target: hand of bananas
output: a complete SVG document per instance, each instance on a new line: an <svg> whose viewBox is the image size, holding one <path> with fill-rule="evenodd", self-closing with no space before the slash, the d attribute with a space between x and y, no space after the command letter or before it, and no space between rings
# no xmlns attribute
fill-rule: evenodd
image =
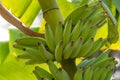
<svg viewBox="0 0 120 80"><path fill-rule="evenodd" d="M115 68L116 62L113 58L108 55L110 51L108 50L104 51L101 55L96 58L88 59L83 60L79 65L76 65L77 69L77 70L74 76L74 79L71 79L67 72L62 68L58 68L54 63L54 61L60 62L66 59L75 58L85 57L86 58L91 56L97 52L100 48L106 44L107 40L106 38L102 39L102 38L97 39L99 40L94 41L94 37L99 27L104 24L106 17L104 16L104 12L101 8L99 4L98 2L96 5L90 4L92 5L84 5L72 12L66 19L64 25L60 22L58 22L58 24L56 27L55 33L52 32L51 27L49 24L46 24L45 27L45 39L36 37L23 37L16 40L13 46L18 49L24 50L23 51L23 53L18 55L19 58L27 59L26 64L39 64L44 63L48 64L49 68L49 69L51 73L37 66L33 72L38 79L39 80L110 80L112 74L114 66Z"/></svg>

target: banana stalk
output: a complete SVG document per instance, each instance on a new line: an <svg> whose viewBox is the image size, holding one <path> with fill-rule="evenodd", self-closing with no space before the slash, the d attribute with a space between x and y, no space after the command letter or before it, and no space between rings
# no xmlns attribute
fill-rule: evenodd
<svg viewBox="0 0 120 80"><path fill-rule="evenodd" d="M42 9L43 13L43 16L47 23L51 26L53 33L55 33L55 29L58 24L58 22L62 22L63 24L63 18L60 11L58 6L56 0L38 0Z"/></svg>

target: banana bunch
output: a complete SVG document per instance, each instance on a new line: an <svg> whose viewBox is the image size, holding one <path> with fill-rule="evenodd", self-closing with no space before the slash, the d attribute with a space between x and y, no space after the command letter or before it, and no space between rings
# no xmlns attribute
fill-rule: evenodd
<svg viewBox="0 0 120 80"><path fill-rule="evenodd" d="M111 69L109 69L105 67L95 67L97 68L91 67L86 68L88 69L81 69L81 68L77 70L77 71L74 76L74 79L72 80L110 80L111 76L112 76L113 70Z"/></svg>
<svg viewBox="0 0 120 80"><path fill-rule="evenodd" d="M114 59L115 58L110 57L110 50L108 49L104 51L101 55L96 58L93 58L88 60L86 59L79 64L78 63L77 68L78 68L74 76L74 80L110 80L111 76L112 76L113 70L115 66L117 63Z"/></svg>
<svg viewBox="0 0 120 80"><path fill-rule="evenodd" d="M89 4L86 4L79 7L68 15L65 21L66 23L67 19L71 18L73 22L72 21L72 25L77 25L75 24L79 21L78 20L82 19L84 22L85 23L87 22L85 21L91 20L93 23L93 25L97 25L99 27L105 23L106 22L105 19L106 18L105 13L101 6L101 3L100 2L96 0L97 1L93 1Z"/></svg>
<svg viewBox="0 0 120 80"><path fill-rule="evenodd" d="M111 56L110 58L110 50L108 50L110 49L106 50L98 57L87 60L86 59L83 61L78 65L77 66L77 71L75 72L73 80L110 80L114 68L117 63ZM68 74L63 68L59 68L55 65L53 61L48 61L47 63L49 67L50 73L47 71L39 67L36 67L34 71L33 72L38 79L39 80L72 80Z"/></svg>
<svg viewBox="0 0 120 80"><path fill-rule="evenodd" d="M39 80L71 80L69 76L66 71L62 68L58 68L54 63L55 62L49 61L47 63L49 67L49 69L51 73L50 73L47 71L39 67L36 67L34 71L33 72L38 79Z"/></svg>
<svg viewBox="0 0 120 80"><path fill-rule="evenodd" d="M54 60L54 55L50 52L46 50L45 45L46 47L46 43L45 39L36 37L23 37L19 39L18 39L14 42L13 47L18 49L22 50L22 54L19 54L18 57L19 58L27 59L26 64L35 64L44 63L48 61L46 60Z"/></svg>
<svg viewBox="0 0 120 80"><path fill-rule="evenodd" d="M80 7L71 13L66 19L64 24L61 23L63 22L58 22L58 25L57 25L54 33L53 33L50 25L48 24L45 25L45 39L41 38L31 37L26 37L20 38L16 40L13 46L16 48L23 50L23 54L18 55L19 59L20 58L28 59L27 64L39 63L45 63L49 60L60 62L61 61L64 59L75 58L84 57L88 57L92 55L100 49L107 41L107 39L103 39L101 38L95 41L94 42L94 37L96 33L98 28L104 23L105 19L105 17L98 1L97 1L95 5L92 4L88 5L84 5ZM84 15L83 13L84 11Z"/></svg>
<svg viewBox="0 0 120 80"><path fill-rule="evenodd" d="M84 68L85 69L91 66L95 68L100 67L104 67L111 68L111 69L115 67L115 63L116 65L117 63L114 58L110 56L110 50L108 49L106 50L102 53L101 54L101 55L96 58L95 57L90 59L86 59L81 62L81 63L77 65L77 68Z"/></svg>
<svg viewBox="0 0 120 80"><path fill-rule="evenodd" d="M19 58L30 59L26 62L29 63L29 62L33 63L35 61L39 63L48 61L49 60L55 60L59 62L63 60L64 59L75 58L84 57L88 57L92 55L100 49L107 41L107 39L103 39L101 38L95 41L94 42L94 37L96 33L97 29L97 27L96 26L92 26L92 25L89 20L85 23L83 23L80 19L74 27L72 27L72 21L70 18L66 23L63 29L63 25L60 23L59 22L57 27L54 35L53 33L50 26L47 24L46 23L45 30L45 39L41 38L33 37L23 37L16 40L13 46L16 48L23 50L23 54L18 55Z"/></svg>
<svg viewBox="0 0 120 80"><path fill-rule="evenodd" d="M22 50L20 55L19 53L18 56L20 58L27 59L26 64L37 64L46 63L49 67L50 73L47 71L37 66L33 72L38 79L39 80L100 80L109 80L111 76L113 71L112 70L115 66L116 65L116 61L111 57L109 56L110 50L107 50L105 51L98 57L90 59L87 59L89 57L96 53L99 49L107 43L107 39L105 38L100 38L96 40L94 40L94 37L99 27L105 23L106 16L105 18L103 9L101 9L100 3L97 1L95 5L92 4L88 5L84 5L78 8L69 15L66 19L64 24L61 23L63 22L58 22L54 34L53 32L50 25L48 24L45 25L45 38L31 37L23 37L18 39L14 42L13 47ZM71 79L71 76L62 68L63 67L59 68L54 64L54 61L56 61L60 63L65 60L80 58L80 57L84 57L85 59L81 63L76 66L77 68L77 70L74 76L74 79ZM99 73L99 74L97 73L98 71Z"/></svg>

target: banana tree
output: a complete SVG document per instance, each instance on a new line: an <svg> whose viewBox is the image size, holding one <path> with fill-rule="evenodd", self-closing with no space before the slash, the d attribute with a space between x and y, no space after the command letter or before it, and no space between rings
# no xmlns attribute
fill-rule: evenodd
<svg viewBox="0 0 120 80"><path fill-rule="evenodd" d="M0 3L0 13L3 18L7 21L19 29L9 29L10 41L8 42L0 42L0 48L1 62L4 63L0 65L0 79L5 80L21 79L30 80L73 80L110 80L114 68L117 63L113 57L110 53L111 49L113 49L113 44L119 44L119 33L118 28L120 22L119 17L120 11L119 0L81 0L74 0L70 1L62 0L18 0L17 4L16 1L12 0L2 0ZM43 16L42 22L43 21L41 26L36 28L30 28L35 18L41 9ZM18 61L25 58L25 64L30 66L24 67L24 61ZM13 54L7 54L11 52ZM18 74L16 77L16 72ZM102 34L98 33L103 32Z"/></svg>

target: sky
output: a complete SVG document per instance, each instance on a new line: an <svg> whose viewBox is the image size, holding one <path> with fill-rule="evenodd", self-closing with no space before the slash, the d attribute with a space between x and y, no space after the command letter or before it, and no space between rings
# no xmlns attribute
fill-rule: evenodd
<svg viewBox="0 0 120 80"><path fill-rule="evenodd" d="M9 40L8 27L11 25L1 17L1 14L0 17L0 41L8 41Z"/></svg>

